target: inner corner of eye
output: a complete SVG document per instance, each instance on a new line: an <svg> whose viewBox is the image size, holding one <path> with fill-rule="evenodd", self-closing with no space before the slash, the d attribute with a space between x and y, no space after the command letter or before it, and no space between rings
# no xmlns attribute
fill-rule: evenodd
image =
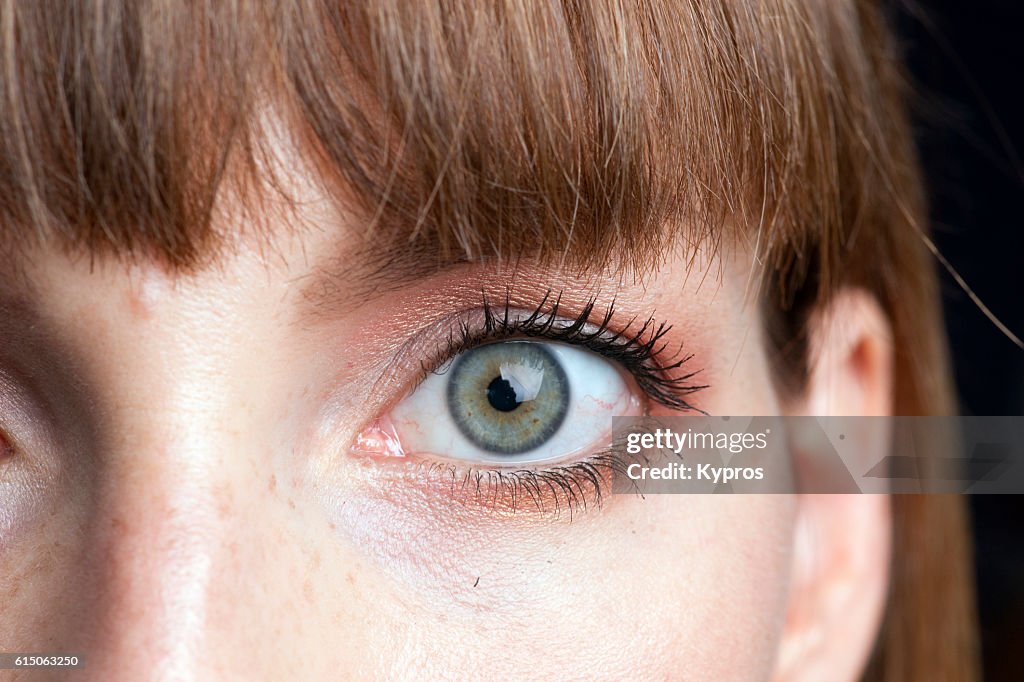
<svg viewBox="0 0 1024 682"><path fill-rule="evenodd" d="M11 439L4 431L0 430L0 462L4 461L13 457L16 453L14 445Z"/></svg>
<svg viewBox="0 0 1024 682"><path fill-rule="evenodd" d="M381 458L402 458L407 455L393 423L388 417L376 419L357 434L350 448L350 454L357 456Z"/></svg>

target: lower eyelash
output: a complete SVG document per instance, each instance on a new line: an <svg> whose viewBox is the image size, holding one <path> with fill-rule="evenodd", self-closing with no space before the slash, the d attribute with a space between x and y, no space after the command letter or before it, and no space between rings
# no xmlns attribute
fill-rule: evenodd
<svg viewBox="0 0 1024 682"><path fill-rule="evenodd" d="M614 476L625 476L628 466L638 459L607 451L589 456L579 461L542 469L487 469L472 467L461 467L450 462L429 462L429 472L443 476L452 484L452 492L456 497L491 510L503 510L513 513L540 513L557 517L566 512L570 522L581 513L602 508L604 497L610 493Z"/></svg>
<svg viewBox="0 0 1024 682"><path fill-rule="evenodd" d="M626 370L649 399L670 409L706 413L688 402L686 397L709 386L691 382L701 370L679 374L679 370L692 358L692 354L682 354L681 348L664 359L669 342L663 340L672 327L651 317L638 326L634 317L619 332L611 329L615 308L614 300L607 308L596 325L589 322L596 305L596 299L592 298L573 319L558 318L561 294L556 295L551 305L552 293L550 289L533 311L523 318L513 318L509 292L507 292L503 308L495 310L483 294L483 323L476 329L463 320L458 329L450 335L431 372L445 367L448 360L481 344L516 337L540 338L583 347L617 363Z"/></svg>

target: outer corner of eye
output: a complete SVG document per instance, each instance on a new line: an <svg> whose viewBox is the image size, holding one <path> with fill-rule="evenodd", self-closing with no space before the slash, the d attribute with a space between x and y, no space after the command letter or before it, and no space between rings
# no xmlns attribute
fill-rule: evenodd
<svg viewBox="0 0 1024 682"><path fill-rule="evenodd" d="M510 340L478 346L455 357L445 373L431 375L387 414L357 437L355 452L380 456L414 454L476 463L521 465L557 461L585 455L610 441L612 416L641 414L644 401L616 364L594 352L559 343L528 340Z"/></svg>

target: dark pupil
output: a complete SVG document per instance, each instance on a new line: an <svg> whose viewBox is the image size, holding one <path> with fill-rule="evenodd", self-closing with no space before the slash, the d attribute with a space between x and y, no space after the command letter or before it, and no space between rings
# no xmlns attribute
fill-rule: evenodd
<svg viewBox="0 0 1024 682"><path fill-rule="evenodd" d="M504 412L509 412L515 410L521 403L516 400L516 394L510 383L502 377L498 376L493 379L488 386L487 393L488 400L491 406L497 410Z"/></svg>

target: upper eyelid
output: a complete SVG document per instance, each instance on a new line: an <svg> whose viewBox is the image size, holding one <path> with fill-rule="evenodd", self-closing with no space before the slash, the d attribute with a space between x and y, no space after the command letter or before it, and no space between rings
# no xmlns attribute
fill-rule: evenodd
<svg viewBox="0 0 1024 682"><path fill-rule="evenodd" d="M436 372L456 356L486 342L514 338L517 333L529 337L560 341L585 348L616 362L631 374L641 390L654 402L676 410L705 412L683 398L705 388L707 384L693 385L688 383L700 370L672 377L668 374L677 370L692 358L692 354L683 355L681 346L667 361L662 358L669 345L665 338L672 327L666 323L657 323L652 315L637 326L638 316L633 316L623 325L614 325L615 301L611 302L596 323L590 321L597 302L591 298L572 318L560 315L561 294L547 307L552 296L550 290L532 310L511 305L508 294L501 310L497 315L484 294L482 307L471 312L477 315L476 328L466 312L455 319L448 317L450 328L448 338L435 351L431 359L421 364L421 375L413 386L412 391L432 373ZM512 317L512 313L521 314L522 318Z"/></svg>
<svg viewBox="0 0 1024 682"><path fill-rule="evenodd" d="M559 340L540 334L530 334L515 328L515 323L510 323L509 327L504 331L493 337L486 337L480 336L469 342L470 344L454 353L445 359L436 367L427 373L430 374L441 375L445 374L459 355L481 345L493 342L498 343L515 340L546 340L554 343ZM597 338L603 333L592 323L586 323L582 329L592 328L596 332L589 338ZM570 345L587 348L583 343L575 343Z"/></svg>
<svg viewBox="0 0 1024 682"><path fill-rule="evenodd" d="M445 367L460 354L485 343L510 340L520 335L527 338L554 340L564 340L563 336L571 331L593 330L586 336L592 340L603 336L610 342L622 333L603 328L604 324L597 324L585 321L579 325L579 318L573 319L558 316L552 313L540 313L536 310L508 307L503 309L500 325L496 327L488 327L486 307L472 311L484 315L484 321L476 326L464 316L451 323L450 332L446 340L441 344L445 347L436 354L436 362L428 363L434 366L426 373L436 373L438 369ZM537 320L543 320L543 326L554 334L542 333ZM514 312L522 314L522 319L511 316Z"/></svg>

